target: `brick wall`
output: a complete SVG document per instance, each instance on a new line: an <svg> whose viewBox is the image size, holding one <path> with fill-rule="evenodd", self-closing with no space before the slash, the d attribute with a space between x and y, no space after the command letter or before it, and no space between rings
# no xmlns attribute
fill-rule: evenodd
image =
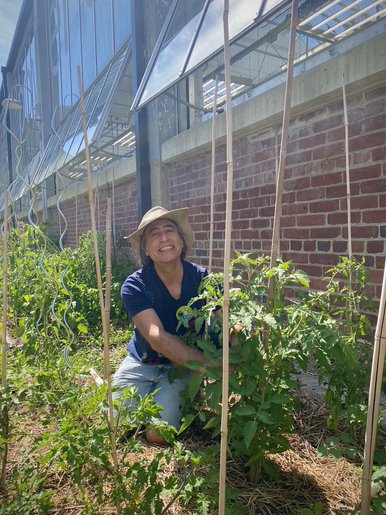
<svg viewBox="0 0 386 515"><path fill-rule="evenodd" d="M98 231L104 231L106 226L107 198L111 198L113 215L112 213L112 219L116 248L125 253L131 253L128 242L123 238L136 229L138 223L137 212L137 195L135 179L130 179L113 185L110 183L103 187L100 187L94 190L95 216L96 226ZM88 194L83 194L73 198L71 200L61 203L60 208L67 222L68 227L63 238L63 246L75 247L78 242L81 235L90 230L91 226L91 221ZM49 233L57 235L64 231L65 224L63 218L59 216L58 211L56 206L49 208L48 217L50 224Z"/></svg>
<svg viewBox="0 0 386 515"><path fill-rule="evenodd" d="M342 101L336 101L314 111L291 118L283 200L283 214L281 222L281 248L283 259L290 260L309 274L315 287L321 287L320 279L327 269L336 264L342 255L347 255L347 215L345 133ZM370 271L369 294L379 299L385 258L386 218L386 87L349 96L347 100L348 107L351 190L352 242L353 254L359 258L364 258ZM234 140L234 178L232 246L234 250L270 254L275 197L275 170L280 140L280 125L262 133L257 130ZM169 165L169 187L171 208L188 206L195 235L194 260L207 265L210 206L210 150L174 162ZM220 145L216 152L215 191L214 268L222 269L225 220L226 178L225 145Z"/></svg>

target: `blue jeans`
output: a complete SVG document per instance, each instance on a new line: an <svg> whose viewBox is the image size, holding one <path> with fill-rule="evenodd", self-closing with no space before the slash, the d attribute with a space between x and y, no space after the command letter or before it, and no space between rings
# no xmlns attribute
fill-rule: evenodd
<svg viewBox="0 0 386 515"><path fill-rule="evenodd" d="M186 368L186 375L180 379L176 379L171 383L169 382L168 375L171 365L154 365L143 363L129 354L128 354L113 377L112 387L120 389L113 393L113 399L120 398L120 392L126 388L132 386L136 387L139 396L144 397L155 390L159 389L154 398L155 402L164 409L160 413L160 419L179 430L182 416L180 405L180 395L185 389L192 375L191 371Z"/></svg>

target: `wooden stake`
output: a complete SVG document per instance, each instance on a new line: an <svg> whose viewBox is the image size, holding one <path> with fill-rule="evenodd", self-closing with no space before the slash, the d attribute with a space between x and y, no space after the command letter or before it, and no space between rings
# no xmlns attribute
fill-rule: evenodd
<svg viewBox="0 0 386 515"><path fill-rule="evenodd" d="M276 188L276 197L273 227L270 266L274 268L279 253L280 233L280 226L282 211L282 202L284 179L284 173L287 153L288 135L292 91L293 75L293 66L295 50L296 34L298 15L298 4L297 0L293 0L292 7L290 33L290 42L288 58L287 77L282 127L281 145L277 175ZM271 301L274 294L274 278L269 279L269 287L268 300Z"/></svg>
<svg viewBox="0 0 386 515"><path fill-rule="evenodd" d="M346 94L345 85L344 74L342 74L342 87L343 99L344 115L345 137L345 145L346 167L346 178L347 212L347 217L348 239L348 256L351 261L352 258L352 246L351 223L351 195L350 178L349 155L349 146L348 123L347 105L346 98ZM351 282L351 270L350 272L350 284Z"/></svg>
<svg viewBox="0 0 386 515"><path fill-rule="evenodd" d="M111 432L112 455L115 471L118 472L118 462L116 450L115 432L112 402L111 383L109 368L109 354L108 350L109 334L109 325L106 314L106 308L103 296L103 292L98 245L98 239L95 216L95 208L92 189L91 166L87 129L86 115L85 111L84 102L83 85L80 67L77 67L80 98L79 102L81 113L85 147L86 167L88 190L88 196L92 229L93 241L98 288L104 339L104 375L108 382L109 423ZM110 285L106 290L109 296L105 303L108 304L108 311L110 314ZM116 502L117 513L121 514L121 508L119 498ZM111 220L111 203L109 217ZM110 223L110 239L111 237L111 221ZM111 250L110 252L110 268L111 266ZM110 270L110 284L111 282L111 268ZM107 233L106 235L106 244L107 242Z"/></svg>
<svg viewBox="0 0 386 515"><path fill-rule="evenodd" d="M4 220L3 224L4 228L3 233L3 300L2 321L3 325L2 330L2 385L3 394L6 395L7 381L7 340L8 310L7 284L8 264L8 192L5 190L4 197ZM4 450L2 456L2 460L0 484L1 489L5 489L6 477L6 469L8 454L9 419L8 408L8 401L6 400L3 408L3 412L1 415L3 419L3 426L2 435L4 438Z"/></svg>
<svg viewBox="0 0 386 515"><path fill-rule="evenodd" d="M371 488L371 483L373 460L375 448L381 391L385 358L386 342L386 260L385 262L382 289L377 323L375 335L372 365L370 384L367 421L366 428L362 485L361 515L368 515L370 512Z"/></svg>
<svg viewBox="0 0 386 515"><path fill-rule="evenodd" d="M219 515L225 515L226 468L227 452L228 422L229 371L229 275L231 243L232 211L233 181L233 155L232 126L232 109L230 83L230 62L229 39L229 27L228 23L229 13L229 0L224 0L224 11L223 15L224 35L224 62L226 94L226 133L227 155L227 184L224 259L224 290L223 313L223 369L222 400L221 425L220 462L219 487Z"/></svg>
<svg viewBox="0 0 386 515"><path fill-rule="evenodd" d="M210 274L212 270L213 260L213 244L214 222L214 197L215 175L215 170L216 158L215 154L216 150L216 132L217 110L217 100L218 78L217 74L215 79L214 94L213 102L212 123L212 148L211 165L211 178L210 211L210 224L209 247L209 253L208 270Z"/></svg>

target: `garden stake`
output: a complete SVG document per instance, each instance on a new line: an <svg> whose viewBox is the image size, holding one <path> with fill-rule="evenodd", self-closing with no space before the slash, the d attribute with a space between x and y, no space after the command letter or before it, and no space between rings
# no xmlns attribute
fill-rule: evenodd
<svg viewBox="0 0 386 515"><path fill-rule="evenodd" d="M374 346L371 375L370 383L365 440L364 459L362 483L361 515L366 515L370 514L371 483L373 460L376 441L377 427L384 365L386 345L386 260L385 265L380 303L374 342Z"/></svg>
<svg viewBox="0 0 386 515"><path fill-rule="evenodd" d="M215 170L216 158L215 154L216 150L216 127L217 105L217 96L218 80L218 76L216 75L215 81L213 102L212 123L212 141L211 172L211 184L210 207L210 224L209 247L209 254L208 271L210 274L212 270L213 252L213 243L214 221L214 198L215 176Z"/></svg>
<svg viewBox="0 0 386 515"><path fill-rule="evenodd" d="M77 67L78 77L78 81L80 96L79 104L81 112L82 124L84 136L84 140L86 163L86 167L88 190L88 198L89 202L93 241L95 260L98 289L103 331L104 337L104 341L108 341L109 335L109 330L105 314L105 305L104 301L100 266L97 234L95 216L95 209L92 190L91 165L88 140L86 116L84 105L83 84L80 66ZM112 451L112 455L115 471L118 472L118 461L116 451L114 421L110 419L109 422L111 434ZM116 499L116 505L117 513L120 514L121 510L120 500ZM111 393L108 393L109 413L112 413L112 406L110 402ZM105 364L105 372L106 370L106 362Z"/></svg>
<svg viewBox="0 0 386 515"><path fill-rule="evenodd" d="M228 16L229 18L229 0L224 0L223 24L224 26L224 63L226 94L226 134L227 156L227 184L225 234L224 253L224 289L223 312L223 367L221 426L220 462L219 485L219 515L225 515L226 470L228 425L228 406L229 384L229 277L230 259L232 212L233 176L233 162L232 158L233 154L232 135L232 110L230 86L230 68L229 35Z"/></svg>
<svg viewBox="0 0 386 515"><path fill-rule="evenodd" d="M280 233L280 226L282 211L282 201L284 181L284 173L287 151L289 123L292 91L294 58L296 33L298 17L298 4L297 0L293 0L292 7L290 33L290 42L288 58L287 76L283 117L282 128L281 145L277 175L276 186L276 197L273 227L270 264L271 268L275 266L279 251ZM273 277L270 277L268 285L268 302L272 301L274 294L275 282Z"/></svg>
<svg viewBox="0 0 386 515"><path fill-rule="evenodd" d="M8 263L8 192L4 191L4 211L3 234L3 291L2 342L2 388L4 395L6 395L7 383L7 372L6 368L7 364L7 321L8 308L7 285ZM8 401L6 396L1 416L3 423L2 435L4 439L4 450L2 456L2 461L0 487L5 490L6 470L8 451L9 421L8 406Z"/></svg>
<svg viewBox="0 0 386 515"><path fill-rule="evenodd" d="M348 239L348 256L351 261L352 259L352 246L351 223L351 196L350 179L349 156L349 150L348 127L348 121L347 106L345 84L344 74L342 74L342 82L343 102L344 114L345 136L345 146L346 168L346 180L347 202L347 217ZM350 287L351 285L352 275L350 269Z"/></svg>

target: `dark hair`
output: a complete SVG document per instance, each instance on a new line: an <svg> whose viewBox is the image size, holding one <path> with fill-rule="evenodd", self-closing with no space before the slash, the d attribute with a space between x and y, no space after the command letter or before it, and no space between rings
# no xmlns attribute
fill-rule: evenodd
<svg viewBox="0 0 386 515"><path fill-rule="evenodd" d="M152 260L146 253L145 249L146 241L145 237L146 227L141 236L140 241L140 247L139 251L140 255L140 259L143 267L147 266ZM172 220L168 219L172 222L175 227L179 236L182 241L183 246L182 248L181 257L180 255L181 260L185 259L187 251L187 246L185 240L184 235L181 229L177 223Z"/></svg>

